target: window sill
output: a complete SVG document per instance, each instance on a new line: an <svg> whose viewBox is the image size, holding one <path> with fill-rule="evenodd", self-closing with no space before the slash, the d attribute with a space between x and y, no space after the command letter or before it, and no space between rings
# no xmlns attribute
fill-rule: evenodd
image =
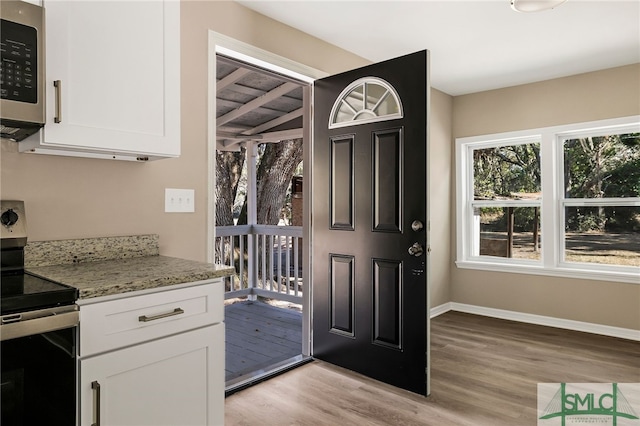
<svg viewBox="0 0 640 426"><path fill-rule="evenodd" d="M456 266L461 269L481 270L486 271L538 275L568 278L618 282L634 284L640 285L640 267L637 272L633 271L629 272L623 271L605 271L594 269L575 267L564 267L548 268L538 265L509 264L502 262L476 261L465 260L467 261L456 261Z"/></svg>

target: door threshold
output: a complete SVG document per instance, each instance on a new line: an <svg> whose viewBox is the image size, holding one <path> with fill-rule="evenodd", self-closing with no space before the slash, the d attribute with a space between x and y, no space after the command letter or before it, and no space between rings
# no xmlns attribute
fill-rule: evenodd
<svg viewBox="0 0 640 426"><path fill-rule="evenodd" d="M228 381L225 384L225 397L232 395L234 393L249 387L297 367L312 361L314 360L311 356L298 355L269 366L263 369L260 369Z"/></svg>

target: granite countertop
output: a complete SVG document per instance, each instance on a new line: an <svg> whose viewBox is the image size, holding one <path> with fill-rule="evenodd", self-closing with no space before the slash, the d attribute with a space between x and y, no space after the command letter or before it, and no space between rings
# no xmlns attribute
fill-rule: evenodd
<svg viewBox="0 0 640 426"><path fill-rule="evenodd" d="M232 275L235 271L234 267L194 261L159 255L158 234L89 238L36 242L29 242L25 248L25 269L35 275L77 288L81 299L112 295L173 285L208 280Z"/></svg>
<svg viewBox="0 0 640 426"><path fill-rule="evenodd" d="M78 289L80 299L111 295L172 285L224 277L232 274L236 270L232 267L163 256L149 256L133 258L70 264L66 264L27 268L28 272Z"/></svg>

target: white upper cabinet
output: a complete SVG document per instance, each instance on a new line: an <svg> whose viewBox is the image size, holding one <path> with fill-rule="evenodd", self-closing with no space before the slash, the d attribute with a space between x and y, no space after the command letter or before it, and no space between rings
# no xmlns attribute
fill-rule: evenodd
<svg viewBox="0 0 640 426"><path fill-rule="evenodd" d="M20 150L52 154L139 160L175 157L180 155L180 2L176 0L94 1L64 1L50 0L44 2L46 21L46 125L42 133L20 143Z"/></svg>

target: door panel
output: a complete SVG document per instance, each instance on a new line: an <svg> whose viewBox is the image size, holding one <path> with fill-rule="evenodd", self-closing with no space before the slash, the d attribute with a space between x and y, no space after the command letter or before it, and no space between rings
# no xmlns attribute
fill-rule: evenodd
<svg viewBox="0 0 640 426"><path fill-rule="evenodd" d="M373 203L374 231L402 232L401 226L402 208L403 203L401 198L403 193L402 182L402 163L403 155L402 128L373 132L373 183L374 199Z"/></svg>
<svg viewBox="0 0 640 426"><path fill-rule="evenodd" d="M331 290L330 300L331 318L332 319L330 331L336 334L354 337L354 315L355 311L354 300L354 260L353 256L337 255L331 255L331 280L330 284Z"/></svg>
<svg viewBox="0 0 640 426"><path fill-rule="evenodd" d="M428 317L426 251L426 229L412 230L411 224L415 219L427 224L427 130L428 52L423 51L316 81L314 86L313 197L312 201L313 353L315 357L364 374L371 377L424 395L427 390L427 359ZM379 108L378 100L385 97L365 87L350 94L340 105L352 110L367 116L364 124L341 125L329 130L329 119L333 105L346 87L366 76L382 79L394 89L400 99L403 116L374 123L367 109ZM409 254L408 249L415 243L425 250L421 253Z"/></svg>
<svg viewBox="0 0 640 426"><path fill-rule="evenodd" d="M401 262L377 259L373 259L373 265L374 269L373 274L374 296L373 305L374 319L374 329L373 342L387 347L402 350L401 334L402 328L402 266Z"/></svg>
<svg viewBox="0 0 640 426"><path fill-rule="evenodd" d="M331 202L330 206L331 216L331 229L353 230L353 218L354 204L353 193L354 171L353 152L354 142L353 135L331 139L331 167L330 171L331 189Z"/></svg>

